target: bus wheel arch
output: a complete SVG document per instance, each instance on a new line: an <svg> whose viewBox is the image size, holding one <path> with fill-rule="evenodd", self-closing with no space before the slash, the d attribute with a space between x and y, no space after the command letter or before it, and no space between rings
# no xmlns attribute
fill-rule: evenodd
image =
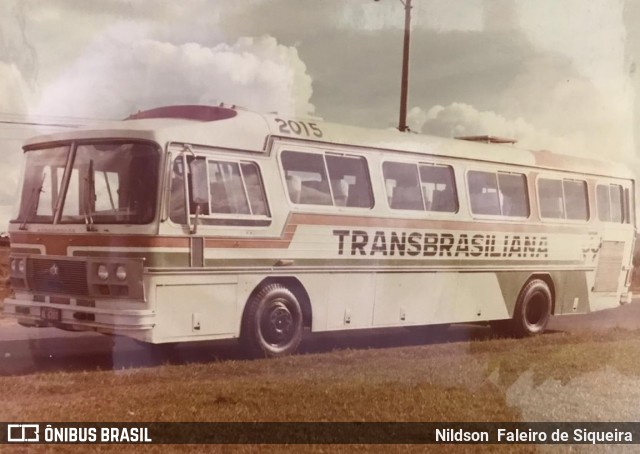
<svg viewBox="0 0 640 454"><path fill-rule="evenodd" d="M252 292L247 301L243 313L240 330L240 340L247 353L254 357L279 357L294 353L297 349L302 339L302 333L305 327L310 326L311 322L310 304L308 295L298 280L294 278L268 278L261 281Z"/></svg>
<svg viewBox="0 0 640 454"><path fill-rule="evenodd" d="M544 332L552 314L554 309L554 299L552 290L548 279L543 279L544 275L540 276L533 275L525 284L522 288L517 298L511 325L511 333L517 337L525 337L540 334Z"/></svg>
<svg viewBox="0 0 640 454"><path fill-rule="evenodd" d="M300 281L296 277L290 276L284 276L280 277L269 277L262 280L254 289L249 297L248 301L258 293L265 287L272 284L279 284L289 289L294 294L301 306L303 318L303 326L306 328L310 328L312 323L312 311L310 298L306 290Z"/></svg>
<svg viewBox="0 0 640 454"><path fill-rule="evenodd" d="M537 273L531 275L522 288L523 288L532 280L537 279L541 280L546 283L550 291L551 295L551 315L555 314L556 300L556 291L554 281L551 275L547 273Z"/></svg>

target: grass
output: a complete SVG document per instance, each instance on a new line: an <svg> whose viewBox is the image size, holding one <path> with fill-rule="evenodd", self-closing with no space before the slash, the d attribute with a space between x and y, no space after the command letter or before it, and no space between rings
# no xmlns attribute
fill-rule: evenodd
<svg viewBox="0 0 640 454"><path fill-rule="evenodd" d="M636 407L640 394L640 331L618 331L571 334L555 333L531 339L499 339L371 350L345 350L297 356L274 360L230 361L114 371L59 372L0 378L1 419L5 421L383 421L557 421L639 420L640 412ZM533 446L511 446L510 452L529 452ZM321 453L328 447L308 447ZM473 447L450 447L456 452ZM507 446L490 446L498 451Z"/></svg>
<svg viewBox="0 0 640 454"><path fill-rule="evenodd" d="M640 331L610 330L575 334L555 333L529 339L497 339L368 350L342 350L326 353L302 355L275 360L229 361L110 371L57 372L0 378L0 421L442 421L625 421L640 420L640 411L635 407L640 398ZM306 452L387 452L424 451L422 446L314 446L304 446ZM510 452L538 452L536 445L484 446L483 451ZM438 446L438 452L476 452L478 446ZM0 249L0 279L6 278L8 249ZM171 451L211 451L211 446L172 446ZM254 448L246 446L218 446L217 451L254 452ZM122 451L120 446L83 446L82 451ZM301 446L265 446L263 450L300 452ZM166 452L167 446L150 446L139 449L146 452ZM600 452L594 447L580 446L579 452ZM56 451L76 451L77 447L57 446ZM0 287L0 301L10 290Z"/></svg>

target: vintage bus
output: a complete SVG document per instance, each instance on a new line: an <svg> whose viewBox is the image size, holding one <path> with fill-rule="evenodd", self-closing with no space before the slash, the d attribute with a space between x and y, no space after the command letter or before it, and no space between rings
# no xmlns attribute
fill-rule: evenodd
<svg viewBox="0 0 640 454"><path fill-rule="evenodd" d="M633 174L624 165L539 151L526 151L488 137L469 137L462 140L344 126L308 119L293 119L220 106L172 106L140 112L121 122L37 137L24 144L25 168L14 218L10 224L10 280L16 296L5 301L5 311L27 327L45 326L126 336L151 344L238 338L251 355L276 357L296 352L305 329L315 332L391 327L413 327L457 323L489 323L518 337L543 333L551 316L593 312L630 302L629 284L635 228L635 184Z"/></svg>

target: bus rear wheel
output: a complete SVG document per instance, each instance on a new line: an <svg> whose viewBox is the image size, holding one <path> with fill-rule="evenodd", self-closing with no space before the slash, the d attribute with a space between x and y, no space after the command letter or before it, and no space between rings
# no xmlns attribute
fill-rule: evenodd
<svg viewBox="0 0 640 454"><path fill-rule="evenodd" d="M247 353L253 357L280 357L295 353L302 339L303 325L303 320L301 307L296 297L288 288L276 283L266 286L249 300L241 326L241 342Z"/></svg>
<svg viewBox="0 0 640 454"><path fill-rule="evenodd" d="M514 314L511 325L512 334L518 337L525 337L540 334L544 332L551 317L552 299L551 292L546 282L539 279L533 279L526 284L521 291L515 306Z"/></svg>

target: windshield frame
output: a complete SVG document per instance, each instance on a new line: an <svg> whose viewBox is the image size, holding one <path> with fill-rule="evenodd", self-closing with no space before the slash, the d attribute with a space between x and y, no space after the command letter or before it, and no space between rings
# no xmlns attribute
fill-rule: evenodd
<svg viewBox="0 0 640 454"><path fill-rule="evenodd" d="M101 138L70 141L61 141L38 144L24 147L25 156L19 192L20 198L14 211L15 215L10 224L19 223L21 230L26 230L26 225L86 225L89 231L95 225L148 225L157 222L160 211L163 159L162 149L155 141L133 138ZM79 179L78 175L82 171L77 168L78 151L90 146L101 147L111 147L111 150L104 148L106 153L122 153L130 156L131 161L143 159L149 156L153 156L152 164L143 166L147 178L144 185L146 192L146 203L142 205L146 213L135 218L135 213L120 217L99 215L86 208L90 204L95 207L95 201L89 202L85 188L81 190L82 198L85 202L79 212L74 215L68 215L65 211L72 183L72 177ZM42 193L40 183L27 177L31 169L28 153L44 150L65 149L67 154L56 203L52 215L44 216L36 215L40 201L39 196L32 202L34 190ZM129 185L136 175L132 168L126 169ZM129 145L129 150L118 150L118 147ZM109 193L109 200L113 206L113 193ZM90 168L94 166L92 158ZM141 147L137 152L134 147ZM94 191L89 193L95 195Z"/></svg>

